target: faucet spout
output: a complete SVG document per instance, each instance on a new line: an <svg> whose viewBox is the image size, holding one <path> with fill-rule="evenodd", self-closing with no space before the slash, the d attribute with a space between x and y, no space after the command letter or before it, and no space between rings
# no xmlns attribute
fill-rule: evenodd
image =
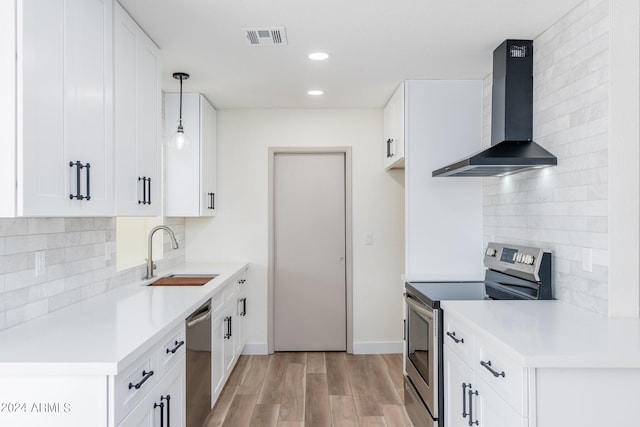
<svg viewBox="0 0 640 427"><path fill-rule="evenodd" d="M165 230L169 235L173 249L178 249L179 245L174 233L168 226L160 225L155 227L149 232L148 241L148 255L146 267L146 276L142 279L149 279L155 277L154 273L155 265L153 261L152 247L153 237L155 233L159 230Z"/></svg>

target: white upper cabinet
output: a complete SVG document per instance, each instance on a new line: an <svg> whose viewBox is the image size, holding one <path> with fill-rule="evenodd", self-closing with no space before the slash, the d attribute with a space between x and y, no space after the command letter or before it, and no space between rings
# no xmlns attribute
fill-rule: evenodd
<svg viewBox="0 0 640 427"><path fill-rule="evenodd" d="M404 168L404 151L405 139L404 135L405 117L405 104L404 83L401 83L392 96L384 108L384 151L385 159L384 161L385 169L398 168Z"/></svg>
<svg viewBox="0 0 640 427"><path fill-rule="evenodd" d="M174 147L169 146L168 142L177 129L179 114L179 93L166 93L165 98L165 124L166 128L165 171L165 215L184 217L214 216L217 208L216 181L216 111L202 94L194 93L183 93L182 120L185 133L191 141L190 146L181 150Z"/></svg>
<svg viewBox="0 0 640 427"><path fill-rule="evenodd" d="M161 102L159 49L120 5L116 3L114 28L115 108L115 163L117 170L114 171L115 185L115 212L117 216L161 216L160 155Z"/></svg>
<svg viewBox="0 0 640 427"><path fill-rule="evenodd" d="M2 208L2 216L108 216L113 214L113 24L113 4L111 0L32 0L17 2L13 15L3 15L2 22L15 30L16 37L12 49L5 40L0 51L6 64L17 60L15 82L15 126L15 135L4 144L15 146L6 148L7 157L15 159L15 167L2 172L2 181L13 183L2 187L2 199L8 203ZM3 5L3 11L11 6ZM2 111L9 107L7 102Z"/></svg>

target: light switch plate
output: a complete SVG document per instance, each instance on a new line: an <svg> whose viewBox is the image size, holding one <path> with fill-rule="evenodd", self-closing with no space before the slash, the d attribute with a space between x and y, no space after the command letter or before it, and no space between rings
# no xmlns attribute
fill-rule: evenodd
<svg viewBox="0 0 640 427"><path fill-rule="evenodd" d="M45 252L43 251L38 251L36 252L35 253L35 275L36 277L40 277L46 274L46 267Z"/></svg>
<svg viewBox="0 0 640 427"><path fill-rule="evenodd" d="M371 232L365 232L364 237L364 244L367 245L373 245L373 233Z"/></svg>

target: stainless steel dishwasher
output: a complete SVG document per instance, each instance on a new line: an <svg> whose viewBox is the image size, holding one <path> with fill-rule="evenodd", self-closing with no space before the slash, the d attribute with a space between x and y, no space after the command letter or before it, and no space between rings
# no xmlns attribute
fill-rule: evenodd
<svg viewBox="0 0 640 427"><path fill-rule="evenodd" d="M209 300L190 315L186 320L186 427L201 427L211 409L211 354L212 332L211 319L212 313L211 300Z"/></svg>

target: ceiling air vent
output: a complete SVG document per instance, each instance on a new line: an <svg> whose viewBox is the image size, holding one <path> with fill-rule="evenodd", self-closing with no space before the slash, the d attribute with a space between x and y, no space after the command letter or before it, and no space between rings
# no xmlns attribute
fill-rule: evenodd
<svg viewBox="0 0 640 427"><path fill-rule="evenodd" d="M249 45L254 46L263 46L286 45L287 41L285 29L284 27L261 27L257 28L243 28L242 30Z"/></svg>

